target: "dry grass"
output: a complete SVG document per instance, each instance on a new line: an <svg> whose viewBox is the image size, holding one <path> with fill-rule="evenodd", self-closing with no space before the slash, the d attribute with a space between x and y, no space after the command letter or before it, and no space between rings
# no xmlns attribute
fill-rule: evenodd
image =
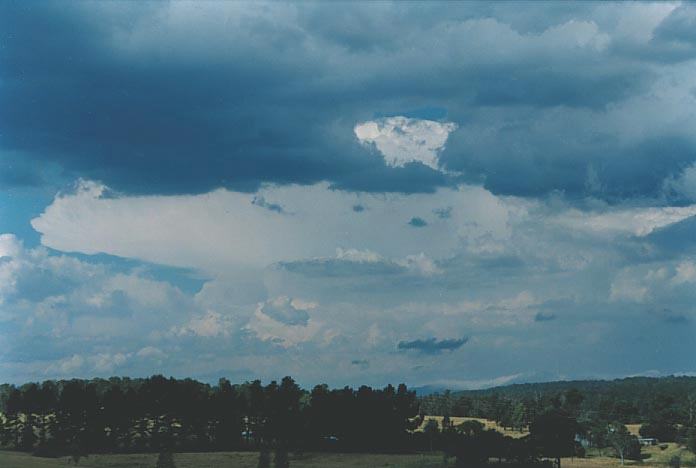
<svg viewBox="0 0 696 468"><path fill-rule="evenodd" d="M526 431L520 431L504 428L494 421L481 418L465 417L450 417L451 423L455 426L462 424L464 422L472 420L478 421L484 425L485 429L492 429L502 433L503 434L515 438L523 437L529 433ZM438 423L438 427L442 429L443 416L424 416L423 422L415 431L422 431L427 423L428 420L433 419Z"/></svg>
<svg viewBox="0 0 696 468"><path fill-rule="evenodd" d="M639 431L641 426L641 424L626 424L626 427L629 433L637 437L640 437Z"/></svg>

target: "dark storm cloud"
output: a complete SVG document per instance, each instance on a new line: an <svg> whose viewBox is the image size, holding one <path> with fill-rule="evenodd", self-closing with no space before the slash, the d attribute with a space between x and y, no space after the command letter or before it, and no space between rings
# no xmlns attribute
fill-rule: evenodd
<svg viewBox="0 0 696 468"><path fill-rule="evenodd" d="M434 337L424 339L420 339L412 341L400 341L397 346L397 350L412 350L426 354L438 354L444 351L452 351L458 349L464 345L469 340L466 337L458 339L447 339L439 340Z"/></svg>
<svg viewBox="0 0 696 468"><path fill-rule="evenodd" d="M674 42L679 43L684 47L691 47L696 46L696 8L693 4L687 3L674 9L670 14L655 30L654 39Z"/></svg>
<svg viewBox="0 0 696 468"><path fill-rule="evenodd" d="M662 228L657 229L650 233L646 238L651 244L658 248L660 253L666 257L683 255L693 253L696 247L696 217L692 216L683 220Z"/></svg>
<svg viewBox="0 0 696 468"><path fill-rule="evenodd" d="M575 4L561 9L552 4L533 5L524 13L503 4L414 5L374 4L245 4L4 2L0 7L0 150L11 151L15 160L58 163L66 176L97 179L123 193L197 193L220 187L254 191L262 182L311 184L325 179L338 189L383 192L427 192L465 180L483 183L496 193L532 196L558 190L572 196L586 194L586 167L592 162L608 191L594 194L605 199L656 195L661 178L695 159L693 143L685 140L672 156L661 158L648 141L622 147L612 136L582 132L571 122L551 133L538 133L536 122L539 111L560 108L600 111L646 91L655 78L650 55L642 61L621 56L622 49L604 44L611 33L612 6ZM464 133L454 132L442 158L445 167L465 175L445 174L417 163L392 169L354 139L353 125L379 115L409 115L453 121L462 129L482 123L482 113L497 108L515 125L502 125L479 145ZM674 12L658 30L658 40L682 44L690 42L691 11ZM4 183L29 184L38 182L17 172ZM574 46L580 36L589 38L587 47Z"/></svg>

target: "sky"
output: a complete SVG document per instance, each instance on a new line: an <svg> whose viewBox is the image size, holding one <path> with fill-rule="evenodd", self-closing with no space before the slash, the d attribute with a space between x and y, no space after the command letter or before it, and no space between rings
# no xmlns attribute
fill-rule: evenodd
<svg viewBox="0 0 696 468"><path fill-rule="evenodd" d="M236 381L293 377L303 386L403 383L463 389L530 381L696 373L696 84L696 4L665 2L489 3L385 2L6 2L0 3L0 381L16 383L54 378L167 375L213 381L224 376Z"/></svg>

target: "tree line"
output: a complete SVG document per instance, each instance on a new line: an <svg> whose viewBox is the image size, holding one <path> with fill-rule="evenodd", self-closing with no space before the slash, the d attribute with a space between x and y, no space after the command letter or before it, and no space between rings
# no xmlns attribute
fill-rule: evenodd
<svg viewBox="0 0 696 468"><path fill-rule="evenodd" d="M143 379L122 378L54 381L0 386L0 446L47 456L69 455L78 456L90 453L254 450L268 459L271 449L282 459L287 452L322 451L390 452L440 451L458 466L481 466L493 460L513 466L541 466L543 457L560 466L561 457L583 455L587 447L603 448L622 459L640 459L640 444L637 437L629 433L624 424L642 416L641 436L667 441L678 441L696 450L696 433L688 404L689 388L679 388L687 393L640 391L645 400L635 401L635 394L601 390L599 396L586 388L553 388L547 392L498 389L483 392L445 393L419 398L403 384L376 389L368 387L332 389L321 384L308 391L300 388L290 376L264 385L258 380L234 385L226 378L213 385L191 380L155 376ZM491 419L506 427L524 430L525 437L508 438L472 419L456 426L451 422L452 415ZM442 426L426 418L433 415L445 416Z"/></svg>
<svg viewBox="0 0 696 468"><path fill-rule="evenodd" d="M259 380L236 385L223 378L214 386L189 379L183 380L155 376L145 379L113 378L109 379L54 381L26 384L19 387L4 385L0 388L0 403L3 416L0 428L0 445L43 454L158 451L164 448L179 451L254 450L268 446L283 446L299 450L339 449L349 451L401 451L408 446L407 438L417 411L417 396L404 385L374 389L370 387L331 389L321 384L308 392L302 389L289 377L263 385Z"/></svg>
<svg viewBox="0 0 696 468"><path fill-rule="evenodd" d="M559 411L574 422L576 448L565 451L581 457L588 448L596 449L601 453L612 454L621 459L641 460L641 444L661 444L674 441L696 453L696 378L686 377L668 377L664 378L633 378L610 381L581 381L515 385L478 391L451 392L447 391L422 397L420 401L419 412L424 415L464 416L489 419L506 428L520 430L530 429L541 416ZM626 424L639 424L639 437L627 431Z"/></svg>

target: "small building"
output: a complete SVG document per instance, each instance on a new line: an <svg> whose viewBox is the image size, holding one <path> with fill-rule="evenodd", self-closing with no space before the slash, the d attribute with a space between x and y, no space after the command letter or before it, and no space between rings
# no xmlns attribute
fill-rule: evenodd
<svg viewBox="0 0 696 468"><path fill-rule="evenodd" d="M638 442L643 446L653 446L658 444L659 443L658 439L654 438L638 437Z"/></svg>

